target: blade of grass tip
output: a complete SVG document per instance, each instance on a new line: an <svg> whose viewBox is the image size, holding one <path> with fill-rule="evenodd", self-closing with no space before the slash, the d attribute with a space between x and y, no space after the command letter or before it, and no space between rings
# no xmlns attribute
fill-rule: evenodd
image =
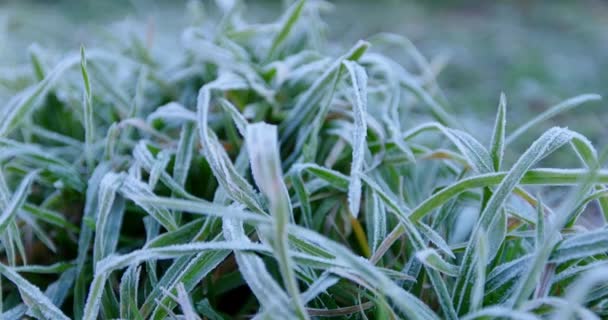
<svg viewBox="0 0 608 320"><path fill-rule="evenodd" d="M257 123L247 126L246 144L250 159L253 176L259 188L269 201L271 214L273 218L274 238L274 244L276 251L276 255L283 280L287 290L293 301L293 306L299 319L309 319L301 299L296 277L288 251L289 247L286 227L291 219L293 222L292 210L288 192L283 180L279 152L277 126L261 123Z"/></svg>
<svg viewBox="0 0 608 320"><path fill-rule="evenodd" d="M84 46L81 46L80 50L81 58L80 64L84 87L83 110L84 119L83 123L85 131L85 156L89 173L91 173L94 169L94 160L93 147L95 136L95 129L92 102L92 95L90 82L87 67L87 63Z"/></svg>
<svg viewBox="0 0 608 320"><path fill-rule="evenodd" d="M458 275L458 266L451 264L447 262L438 254L436 250L432 249L426 249L417 251L415 255L418 260L425 265L446 275L454 277Z"/></svg>
<svg viewBox="0 0 608 320"><path fill-rule="evenodd" d="M190 122L184 124L181 131L174 162L173 169L173 178L181 187L185 187L192 161L194 148L195 136L194 124ZM179 212L175 212L175 221L179 224L181 220L181 215Z"/></svg>
<svg viewBox="0 0 608 320"><path fill-rule="evenodd" d="M31 304L30 308L36 308L41 311L44 316L53 319L69 319L61 310L50 301L48 297L43 294L38 287L35 286L22 277L10 268L0 263L0 273L17 286L21 294L25 296L23 300Z"/></svg>
<svg viewBox="0 0 608 320"><path fill-rule="evenodd" d="M196 113L184 107L183 105L176 102L170 102L157 108L146 117L146 123L152 124L156 120L160 119L164 121L181 121L186 122L190 121L195 122L197 118L196 117Z"/></svg>
<svg viewBox="0 0 608 320"><path fill-rule="evenodd" d="M292 29L298 20L303 10L306 0L300 0L291 6L285 13L282 19L281 25L278 32L273 38L271 46L267 55L267 62L272 60L277 56L277 51L287 38Z"/></svg>
<svg viewBox="0 0 608 320"><path fill-rule="evenodd" d="M105 140L104 157L105 160L108 161L113 159L116 151L116 144L118 140L120 133L120 128L118 122L113 122L108 129Z"/></svg>
<svg viewBox="0 0 608 320"><path fill-rule="evenodd" d="M506 140L506 145L508 145L521 136L530 129L540 123L558 114L569 110L579 106L587 102L593 101L597 101L601 100L602 96L595 94L583 94L566 100L560 103L549 108L544 112L535 117L521 126L508 136Z"/></svg>
<svg viewBox="0 0 608 320"><path fill-rule="evenodd" d="M503 157L504 153L505 139L506 123L506 97L504 93L501 93L500 98L497 115L491 140L490 150L490 154L493 162L495 171L500 171Z"/></svg>
<svg viewBox="0 0 608 320"><path fill-rule="evenodd" d="M45 75L45 71L42 63L40 59L41 53L42 50L38 44L34 43L28 47L28 52L31 64L32 64L33 71L37 81L41 81L44 79Z"/></svg>
<svg viewBox="0 0 608 320"><path fill-rule="evenodd" d="M194 127L195 126L191 123L184 124L180 133L180 137L175 158L175 162L173 172L173 177L178 184L183 187L185 185L192 160L194 145L195 134Z"/></svg>
<svg viewBox="0 0 608 320"><path fill-rule="evenodd" d="M22 206L25 202L31 186L34 180L38 174L38 171L33 171L23 178L19 185L15 191L11 199L6 205L2 211L2 213L0 216L0 234L3 234L6 229L16 216L18 212Z"/></svg>
<svg viewBox="0 0 608 320"><path fill-rule="evenodd" d="M426 237L436 246L442 251L447 254L450 258L455 259L456 257L445 240L434 230L429 226L421 222L418 222L417 225L420 229L421 233Z"/></svg>
<svg viewBox="0 0 608 320"><path fill-rule="evenodd" d="M248 124L247 120L245 118L231 102L226 99L221 98L219 101L220 106L227 112L229 113L242 137L246 137L246 128Z"/></svg>
<svg viewBox="0 0 608 320"><path fill-rule="evenodd" d="M164 149L158 153L156 158L150 171L148 182L148 186L149 186L151 190L154 190L160 178L160 175L165 172L168 165L171 159L170 150Z"/></svg>
<svg viewBox="0 0 608 320"><path fill-rule="evenodd" d="M349 209L354 218L357 218L360 209L361 195L361 173L363 168L366 144L366 139L367 129L365 117L367 110L367 75L364 68L352 61L344 60L343 64L350 74L355 98L355 102L353 105L353 112L355 127L353 134L352 158L350 180L348 194Z"/></svg>

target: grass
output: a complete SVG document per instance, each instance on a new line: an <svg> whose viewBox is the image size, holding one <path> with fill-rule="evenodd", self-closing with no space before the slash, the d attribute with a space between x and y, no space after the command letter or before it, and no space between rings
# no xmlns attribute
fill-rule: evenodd
<svg viewBox="0 0 608 320"><path fill-rule="evenodd" d="M379 34L334 54L322 40L326 27L318 16L325 3L298 0L275 23L249 23L245 8L239 1L217 9L220 21L196 20L182 34L182 47L171 55L156 56L141 38L126 42L108 40L100 49L83 48L60 59L39 46L31 50L28 68L15 67L12 74L2 75L1 86L13 96L0 109L0 217L2 318L83 319L112 318L135 319L223 319L234 318L289 319L335 318L480 319L601 318L608 315L606 286L608 239L606 226L608 170L602 168L605 158L583 135L563 127L548 129L522 152L512 146L533 128L555 116L600 99L596 94L583 94L559 103L518 126L507 126L510 114L505 94L498 97L497 119L491 124L478 119L479 126L493 126L492 137L485 137L450 112L430 65L409 40L396 35ZM562 148L581 163L578 168L543 167L544 160ZM415 68L407 68L375 48L388 39L399 46ZM600 222L590 226L580 223L582 217L595 214Z"/></svg>

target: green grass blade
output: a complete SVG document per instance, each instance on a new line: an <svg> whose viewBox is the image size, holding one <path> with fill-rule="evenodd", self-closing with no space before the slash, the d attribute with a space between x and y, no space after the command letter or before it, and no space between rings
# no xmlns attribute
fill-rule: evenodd
<svg viewBox="0 0 608 320"><path fill-rule="evenodd" d="M30 283L9 267L8 267L0 263L0 273L19 288L21 295L25 297L24 301L28 301L30 308L35 308L41 312L46 317L53 319L69 319L62 311L49 300L49 298L42 293L39 288Z"/></svg>
<svg viewBox="0 0 608 320"><path fill-rule="evenodd" d="M17 215L22 206L25 202L29 192L31 186L38 173L37 171L33 171L23 178L23 179L14 193L11 199L6 204L0 216L0 234L4 233L4 232Z"/></svg>
<svg viewBox="0 0 608 320"><path fill-rule="evenodd" d="M269 61L276 56L276 52L285 41L294 26L300 17L304 7L306 0L300 0L294 4L286 11L282 20L282 24L278 32L273 39L271 46L267 55Z"/></svg>
<svg viewBox="0 0 608 320"><path fill-rule="evenodd" d="M366 144L367 127L365 117L367 110L367 76L365 70L360 66L354 62L346 60L343 64L350 74L355 97L353 107L355 127L353 134L353 159L351 164L350 179L348 194L349 208L351 214L356 218L359 213L361 198L361 176L363 167Z"/></svg>
<svg viewBox="0 0 608 320"><path fill-rule="evenodd" d="M80 64L84 87L83 109L84 119L83 123L85 130L85 156L90 173L94 168L94 160L93 147L95 136L95 130L92 100L92 95L90 82L87 68L87 64L84 47L81 45L81 59Z"/></svg>
<svg viewBox="0 0 608 320"><path fill-rule="evenodd" d="M252 170L256 183L269 202L270 211L274 221L273 225L274 231L274 245L284 284L293 301L293 306L298 319L309 319L302 302L293 266L293 262L288 252L288 241L286 227L290 220L293 220L288 192L283 180L279 152L277 132L277 127L263 123L257 123L248 126L246 140Z"/></svg>
<svg viewBox="0 0 608 320"><path fill-rule="evenodd" d="M504 153L505 142L506 122L506 98L504 94L505 93L501 93L497 114L491 141L490 152L493 162L495 171L500 171L503 157Z"/></svg>
<svg viewBox="0 0 608 320"><path fill-rule="evenodd" d="M508 145L521 136L531 128L548 119L556 115L574 108L579 106L587 102L600 100L601 96L594 94L584 94L566 100L560 103L549 108L544 112L538 115L521 126L508 136L505 143Z"/></svg>

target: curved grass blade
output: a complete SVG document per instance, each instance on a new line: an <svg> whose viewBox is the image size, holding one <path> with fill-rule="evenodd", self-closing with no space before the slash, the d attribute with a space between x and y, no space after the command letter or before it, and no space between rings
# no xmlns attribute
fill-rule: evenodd
<svg viewBox="0 0 608 320"><path fill-rule="evenodd" d="M17 286L26 303L30 308L34 308L38 310L46 317L53 319L69 319L60 309L51 302L48 297L41 292L39 288L30 283L9 267L8 267L0 263L0 273Z"/></svg>
<svg viewBox="0 0 608 320"><path fill-rule="evenodd" d="M498 186L482 212L471 236L473 238L477 237L480 230L486 230L494 224L498 215L496 214L499 210L528 170L537 162L571 140L572 136L567 129L553 128L545 133L530 146L530 147L513 166L509 172ZM456 302L457 309L462 313L467 311L466 296L470 289L470 282L473 274L474 256L474 242L471 241L467 246L461 265L460 274L454 287L454 291L453 295Z"/></svg>
<svg viewBox="0 0 608 320"><path fill-rule="evenodd" d="M535 117L520 127L508 136L505 142L507 146L508 145L521 136L531 128L540 123L560 113L567 111L576 107L584 103L591 101L597 101L601 99L601 96L596 94L584 94L566 100L556 105L549 108L544 112Z"/></svg>
<svg viewBox="0 0 608 320"><path fill-rule="evenodd" d="M33 171L23 178L18 187L15 191L11 199L5 205L0 216L0 234L3 234L6 229L16 216L18 212L24 204L28 194L31 186L38 173L37 171Z"/></svg>
<svg viewBox="0 0 608 320"><path fill-rule="evenodd" d="M95 128L92 101L92 95L88 72L84 46L81 46L80 52L81 56L80 64L84 87L83 110L84 119L83 123L85 130L85 146L84 150L88 168L91 173L94 169L94 160L93 147L95 136Z"/></svg>
<svg viewBox="0 0 608 320"><path fill-rule="evenodd" d="M247 126L246 143L254 178L261 191L269 201L270 212L273 217L274 241L275 252L283 280L287 290L291 297L296 314L299 319L309 319L302 302L293 266L293 262L288 252L288 240L286 227L290 220L293 220L288 192L283 180L279 153L277 127L263 123L257 123Z"/></svg>
<svg viewBox="0 0 608 320"><path fill-rule="evenodd" d="M364 69L359 65L352 61L344 60L343 64L350 74L356 101L353 105L353 111L355 126L353 133L353 151L350 175L350 180L348 194L349 209L354 218L358 217L361 199L361 177L364 161L366 142L367 127L365 117L367 110L367 76Z"/></svg>
<svg viewBox="0 0 608 320"><path fill-rule="evenodd" d="M282 20L282 24L278 32L273 39L271 46L267 55L267 60L273 59L277 55L277 51L287 38L292 29L298 20L303 10L306 0L300 0L294 4L286 11Z"/></svg>
<svg viewBox="0 0 608 320"><path fill-rule="evenodd" d="M458 275L458 266L449 263L444 260L435 250L431 249L427 249L416 252L416 258L425 265L446 275L454 277Z"/></svg>

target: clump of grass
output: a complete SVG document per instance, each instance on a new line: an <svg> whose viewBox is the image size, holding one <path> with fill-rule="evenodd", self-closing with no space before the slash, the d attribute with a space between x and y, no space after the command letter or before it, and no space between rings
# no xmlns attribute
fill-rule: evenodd
<svg viewBox="0 0 608 320"><path fill-rule="evenodd" d="M604 216L593 231L577 222L591 202L606 216L608 171L601 168L604 159L584 136L565 128L554 128L539 136L513 164L503 161L511 143L536 124L556 114L600 98L594 94L580 95L557 105L523 125L507 127L507 100L501 95L492 137L487 147L475 128L463 128L458 117L448 113L436 81L428 76L428 63L410 42L395 35L374 37L379 43L360 42L338 54L332 54L322 40L324 26L318 17L324 3L298 1L274 24L248 24L241 3L221 7L221 22L198 22L184 30L180 54L159 57L139 41L107 45L105 50L84 49L57 62L41 48L32 51L31 68L25 75L27 86L3 80L15 95L0 108L0 240L2 244L2 318L85 319L110 318L137 319L185 318L190 319L266 318L271 319L349 318L468 319L503 317L517 319L558 318L599 318L608 315L606 286L608 237ZM569 147L582 164L579 169L537 168L542 160L561 148ZM383 38L402 45L419 70L408 70L381 53ZM540 200L554 199L556 186L568 186L570 191L557 202Z"/></svg>

